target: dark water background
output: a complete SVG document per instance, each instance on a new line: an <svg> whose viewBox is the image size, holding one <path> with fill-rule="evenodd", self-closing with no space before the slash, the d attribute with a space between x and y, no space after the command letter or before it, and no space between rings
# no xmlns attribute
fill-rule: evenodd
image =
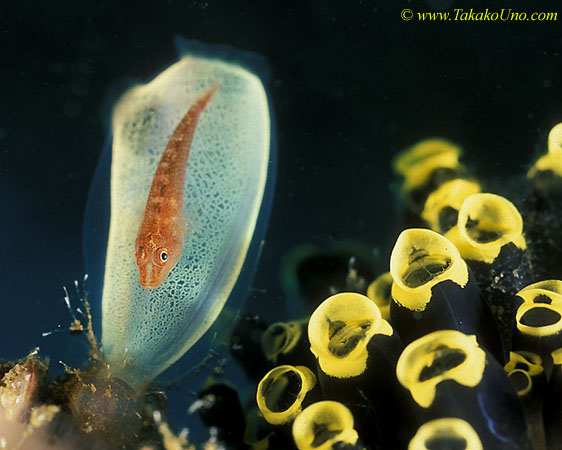
<svg viewBox="0 0 562 450"><path fill-rule="evenodd" d="M364 0L296 1L66 1L38 2L8 0L0 5L1 98L0 103L0 272L1 280L0 357L18 358L37 345L56 362L72 360L84 349L65 333L42 339L40 334L68 321L60 287L84 276L81 242L82 221L89 186L107 131L112 85L128 76L145 80L177 59L172 38L177 34L211 44L226 44L263 55L269 63L272 77L268 90L276 112L279 159L276 190L266 243L248 303L250 309L267 314L273 304L283 308L285 300L279 281L279 267L288 250L302 243L326 244L351 237L379 250L386 261L401 226L392 187L391 158L397 151L426 136L441 136L459 143L465 150L464 160L481 178L501 187L510 177L524 174L531 163L546 150L546 136L551 127L562 120L562 8L559 2L375 1ZM510 9L517 12L559 12L557 22L437 22L403 21L399 15L405 7L415 12L472 8L476 11Z"/></svg>

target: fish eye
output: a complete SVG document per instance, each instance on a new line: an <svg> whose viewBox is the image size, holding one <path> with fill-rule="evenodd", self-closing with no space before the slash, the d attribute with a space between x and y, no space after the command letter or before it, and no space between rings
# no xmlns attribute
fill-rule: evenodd
<svg viewBox="0 0 562 450"><path fill-rule="evenodd" d="M167 261L168 257L168 255L167 250L163 249L159 252L160 261L163 262L163 263Z"/></svg>

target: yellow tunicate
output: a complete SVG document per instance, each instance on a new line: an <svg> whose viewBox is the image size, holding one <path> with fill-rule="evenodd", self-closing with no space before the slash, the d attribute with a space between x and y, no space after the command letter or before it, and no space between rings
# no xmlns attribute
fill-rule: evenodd
<svg viewBox="0 0 562 450"><path fill-rule="evenodd" d="M543 303L532 303L524 302L518 309L516 315L516 325L518 330L525 335L540 337L544 337L559 334L562 330L562 303L555 303L551 304Z"/></svg>
<svg viewBox="0 0 562 450"><path fill-rule="evenodd" d="M549 133L548 140L548 151L545 155L538 159L532 168L528 171L527 176L529 178L533 178L539 171L551 171L560 176L562 176L562 122L553 127Z"/></svg>
<svg viewBox="0 0 562 450"><path fill-rule="evenodd" d="M517 395L520 397L527 395L532 390L533 384L532 379L529 373L524 370L520 369L515 369L507 374L515 388Z"/></svg>
<svg viewBox="0 0 562 450"><path fill-rule="evenodd" d="M458 178L444 183L429 195L425 203L421 216L432 230L441 233L445 233L457 223L458 212L461 208L463 203L466 198L481 191L479 183L461 178Z"/></svg>
<svg viewBox="0 0 562 450"><path fill-rule="evenodd" d="M534 376L539 374L544 371L542 364L542 358L537 354L532 352L524 351L519 351L515 352L510 352L510 358L508 362L504 367L505 372L509 373L513 371L518 367L522 365L526 366L525 371L529 373L530 376Z"/></svg>
<svg viewBox="0 0 562 450"><path fill-rule="evenodd" d="M383 319L377 306L366 296L356 293L347 292L334 295L325 300L311 315L308 328L308 334L312 353L317 357L321 370L332 377L345 378L357 376L365 371L368 357L367 344L375 334L392 335L393 330L389 323Z"/></svg>
<svg viewBox="0 0 562 450"><path fill-rule="evenodd" d="M462 288L468 283L468 269L454 244L444 237L433 231L425 229L407 229L400 234L393 249L390 260L390 269L394 282L392 286L392 299L409 310L424 311L431 298L431 288L444 280L451 280Z"/></svg>
<svg viewBox="0 0 562 450"><path fill-rule="evenodd" d="M266 358L274 363L276 363L278 355L286 354L295 348L301 337L303 329L302 321L291 321L289 322L278 322L270 325L262 335L261 344L262 349Z"/></svg>
<svg viewBox="0 0 562 450"><path fill-rule="evenodd" d="M528 303L545 303L545 301L550 304L557 303L562 304L562 281L558 280L544 280L527 286L518 292L516 295Z"/></svg>
<svg viewBox="0 0 562 450"><path fill-rule="evenodd" d="M450 443L448 447L463 450L482 450L483 448L481 441L477 433L471 425L463 419L455 418L444 418L431 421L424 424L420 427L408 445L408 450L430 450L439 442L445 442Z"/></svg>
<svg viewBox="0 0 562 450"><path fill-rule="evenodd" d="M391 291L393 280L390 272L386 272L375 279L369 286L367 290L367 295L378 307L384 320L390 320L390 311Z"/></svg>
<svg viewBox="0 0 562 450"><path fill-rule="evenodd" d="M283 365L275 368L268 372L263 378L258 385L256 397L259 410L261 411L266 421L273 425L278 425L290 422L302 411L302 403L306 395L317 383L316 377L311 370L304 366L297 366Z"/></svg>
<svg viewBox="0 0 562 450"><path fill-rule="evenodd" d="M397 378L402 385L409 390L416 403L425 408L431 406L435 397L437 385L444 380L452 380L464 386L473 387L479 384L482 378L486 363L486 354L479 346L475 336L467 335L455 330L443 330L431 333L411 343L405 348L398 361L396 371Z"/></svg>
<svg viewBox="0 0 562 450"><path fill-rule="evenodd" d="M523 234L523 222L520 214L516 207L508 200L498 195L486 193L477 193L465 199L458 216L458 225L444 235L455 244L463 258L481 261L490 264L496 259L504 245L511 243L521 249L526 249L526 243Z"/></svg>
<svg viewBox="0 0 562 450"><path fill-rule="evenodd" d="M404 176L405 179L402 188L403 192L408 192L421 187L428 181L435 170L443 168L448 169L457 169L460 165L458 160L461 153L461 149L451 142L438 138L433 138L424 140L401 152L393 161L393 167L396 172Z"/></svg>
<svg viewBox="0 0 562 450"><path fill-rule="evenodd" d="M562 365L562 348L558 348L560 349L554 350L555 351L551 352L551 355L553 362L554 365Z"/></svg>
<svg viewBox="0 0 562 450"><path fill-rule="evenodd" d="M322 401L313 404L306 408L294 421L292 431L296 446L300 450L331 450L336 442L341 442L353 445L358 441L358 435L354 428L354 422L353 417L349 409L339 402L329 401Z"/></svg>
<svg viewBox="0 0 562 450"><path fill-rule="evenodd" d="M542 365L542 358L536 353L525 351L519 351L517 352L510 352L510 358L508 362L504 367L504 370L515 386L518 396L523 396L531 392L533 385L532 377L536 376L544 372L544 369Z"/></svg>

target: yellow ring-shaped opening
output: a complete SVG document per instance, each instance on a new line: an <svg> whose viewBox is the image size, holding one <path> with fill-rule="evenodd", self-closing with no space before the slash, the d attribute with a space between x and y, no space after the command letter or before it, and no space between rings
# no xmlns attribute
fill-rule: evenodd
<svg viewBox="0 0 562 450"><path fill-rule="evenodd" d="M527 286L518 292L517 295L518 296L528 303L537 303L562 304L562 281L558 280L544 280Z"/></svg>
<svg viewBox="0 0 562 450"><path fill-rule="evenodd" d="M535 376L544 371L542 364L542 358L537 354L533 352L523 351L518 351L516 352L510 352L510 358L504 367L504 371L508 374L513 371L519 369L525 370L531 376Z"/></svg>
<svg viewBox="0 0 562 450"><path fill-rule="evenodd" d="M531 377L529 373L522 369L516 369L507 373L507 374L515 388L518 396L523 396L527 394L531 391L533 382Z"/></svg>
<svg viewBox="0 0 562 450"><path fill-rule="evenodd" d="M340 441L349 444L354 445L358 439L358 435L354 428L354 422L353 417L349 409L339 402L331 401L321 401L308 406L294 421L292 430L295 443L299 450L331 450L333 444Z"/></svg>
<svg viewBox="0 0 562 450"><path fill-rule="evenodd" d="M518 309L516 315L516 324L517 328L521 333L532 336L541 337L549 336L557 334L562 330L562 304L530 303L523 303Z"/></svg>
<svg viewBox="0 0 562 450"><path fill-rule="evenodd" d="M402 385L409 390L413 398L420 406L427 408L432 404L435 397L436 387L441 381L450 379L465 386L472 387L476 386L482 378L486 362L485 352L479 347L475 336L467 335L455 330L442 330L431 333L416 340L406 347L399 358L396 369L397 378Z"/></svg>
<svg viewBox="0 0 562 450"><path fill-rule="evenodd" d="M455 246L448 239L433 231L426 229L407 229L400 234L393 249L390 260L390 269L394 282L392 289L392 297L395 302L411 310L424 311L431 298L431 290L434 285L446 280L450 280L463 288L468 281L468 269Z"/></svg>
<svg viewBox="0 0 562 450"><path fill-rule="evenodd" d="M558 152L562 152L562 123L557 123L550 131L548 137L548 151L552 153Z"/></svg>
<svg viewBox="0 0 562 450"><path fill-rule="evenodd" d="M429 195L425 203L421 216L432 230L441 233L445 233L456 224L459 212L465 199L469 196L481 191L480 185L477 182L459 178L444 183L437 189ZM455 217L447 217L452 215Z"/></svg>
<svg viewBox="0 0 562 450"><path fill-rule="evenodd" d="M399 153L393 162L393 167L396 172L404 176L405 179L402 188L403 192L409 192L424 185L428 181L432 174L436 169L443 168L455 169L459 167L459 157L461 153L461 149L451 142L437 138L433 138L424 140Z"/></svg>
<svg viewBox="0 0 562 450"><path fill-rule="evenodd" d="M460 450L482 450L483 448L480 438L472 426L467 422L462 419L456 418L443 418L428 422L421 426L409 443L408 450L429 450L434 447L435 441L444 440L453 440L460 445L464 442L464 447L454 446Z"/></svg>
<svg viewBox="0 0 562 450"><path fill-rule="evenodd" d="M511 242L521 249L525 249L526 245L523 233L523 221L516 207L508 200L498 195L486 193L479 193L466 198L459 213L458 225L460 241L453 240L463 258L481 261L488 263L493 262L504 245Z"/></svg>
<svg viewBox="0 0 562 450"><path fill-rule="evenodd" d="M367 345L370 339L376 334L392 335L393 331L389 323L383 319L377 306L367 297L361 294L348 292L334 295L325 300L312 314L309 321L308 334L312 353L317 357L321 369L327 374L334 377L345 378L356 376L360 374L365 370L368 356Z"/></svg>
<svg viewBox="0 0 562 450"><path fill-rule="evenodd" d="M551 352L551 355L553 362L554 365L562 365L562 347Z"/></svg>
<svg viewBox="0 0 562 450"><path fill-rule="evenodd" d="M367 296L376 304L380 311L383 319L388 320L390 319L390 311L391 291L393 280L390 272L386 272L375 279L369 286L367 290Z"/></svg>
<svg viewBox="0 0 562 450"><path fill-rule="evenodd" d="M548 152L539 159L529 171L527 175L528 178L532 178L540 171L545 171L549 170L561 176L562 176L562 122L553 127L549 133L548 140Z"/></svg>
<svg viewBox="0 0 562 450"><path fill-rule="evenodd" d="M302 329L301 324L297 321L291 321L289 322L277 322L269 326L262 335L261 344L262 350L267 359L275 363L279 355L289 353L297 344L302 335Z"/></svg>
<svg viewBox="0 0 562 450"><path fill-rule="evenodd" d="M303 366L297 366L283 365L270 370L262 379L258 385L256 397L259 410L261 411L266 421L273 425L278 425L290 422L302 411L302 403L306 395L316 384L316 378L310 369Z"/></svg>

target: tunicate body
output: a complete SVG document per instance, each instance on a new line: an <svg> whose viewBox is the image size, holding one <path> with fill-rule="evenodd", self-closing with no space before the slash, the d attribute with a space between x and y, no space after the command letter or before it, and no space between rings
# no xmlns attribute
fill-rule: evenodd
<svg viewBox="0 0 562 450"><path fill-rule="evenodd" d="M139 385L155 377L178 359L197 342L217 318L238 280L246 258L255 260L267 220L269 192L273 186L270 147L270 120L268 100L260 78L238 64L202 53L200 43L193 54L188 41L186 51L180 59L149 82L132 87L117 101L112 114L111 199L110 221L103 284L102 307L102 342L105 359L115 367L113 372L133 385ZM141 287L135 259L135 240L152 180L161 155L174 128L198 96L216 81L219 89L197 124L186 175L183 211L187 226L180 261L158 288L151 290ZM108 177L101 167L110 161L105 153L95 178L85 221L85 250L91 266L99 267L104 258L99 249L104 240L103 213ZM248 274L243 274L244 282L248 284Z"/></svg>

